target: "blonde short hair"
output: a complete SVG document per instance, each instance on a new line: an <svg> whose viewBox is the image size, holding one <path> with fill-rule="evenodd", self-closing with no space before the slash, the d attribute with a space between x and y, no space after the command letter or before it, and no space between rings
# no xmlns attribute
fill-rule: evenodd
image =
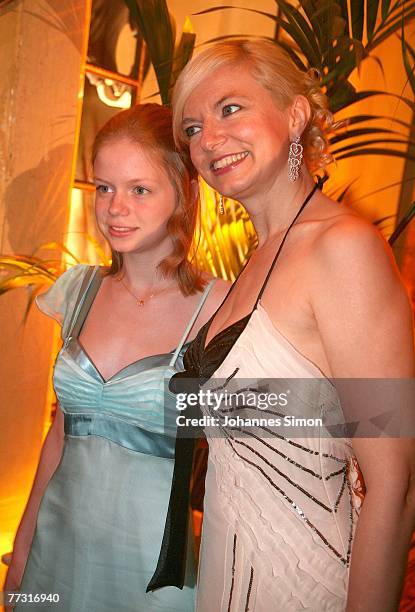
<svg viewBox="0 0 415 612"><path fill-rule="evenodd" d="M332 116L328 108L327 99L320 86L317 71L312 69L305 73L296 66L285 51L275 43L261 39L241 39L217 43L203 51L188 63L178 78L173 94L173 132L177 146L183 151L187 149L188 143L182 127L183 111L188 98L193 91L197 87L217 69L224 66L244 65L251 69L252 75L260 84L272 94L279 109L284 111L294 100L295 96L302 95L308 100L311 110L310 119L301 137L301 141L304 147L304 158L311 172L331 162L332 158L328 150L327 132L332 124Z"/></svg>

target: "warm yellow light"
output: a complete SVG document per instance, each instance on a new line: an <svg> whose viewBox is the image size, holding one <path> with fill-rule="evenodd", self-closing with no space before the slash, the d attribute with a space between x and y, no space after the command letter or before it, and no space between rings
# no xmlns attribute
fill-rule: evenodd
<svg viewBox="0 0 415 612"><path fill-rule="evenodd" d="M225 214L221 215L219 211L219 195L200 178L199 189L201 204L201 218L195 241L197 247L196 258L199 266L215 275L234 281L245 260L250 254L256 243L256 233L247 213L240 203L224 197Z"/></svg>
<svg viewBox="0 0 415 612"><path fill-rule="evenodd" d="M194 33L194 30L190 19L189 16L186 16L183 27L183 32L186 33Z"/></svg>

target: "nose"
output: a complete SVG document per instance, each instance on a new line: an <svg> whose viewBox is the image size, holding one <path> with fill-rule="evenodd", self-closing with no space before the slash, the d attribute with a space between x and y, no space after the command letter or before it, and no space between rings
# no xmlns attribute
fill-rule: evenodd
<svg viewBox="0 0 415 612"><path fill-rule="evenodd" d="M200 143L202 148L206 151L213 151L220 147L225 142L226 138L222 128L217 120L213 119L209 119L204 122L202 132L201 139Z"/></svg>
<svg viewBox="0 0 415 612"><path fill-rule="evenodd" d="M124 216L128 214L128 207L126 203L125 199L121 193L115 192L110 199L108 209L108 213L112 216Z"/></svg>

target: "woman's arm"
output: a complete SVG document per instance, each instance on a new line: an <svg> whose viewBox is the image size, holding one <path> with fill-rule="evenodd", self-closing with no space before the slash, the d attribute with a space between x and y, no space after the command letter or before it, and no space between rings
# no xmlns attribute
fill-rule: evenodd
<svg viewBox="0 0 415 612"><path fill-rule="evenodd" d="M322 236L316 253L311 303L333 378L407 379L414 376L414 353L412 317L408 299L400 281L388 249L378 234L361 219L349 219L335 225ZM409 439L375 438L365 439L356 437L352 440L355 453L365 480L366 494L358 522L352 551L347 612L397 611L411 534L415 526L415 442ZM376 393L376 385L369 381L370 391ZM378 401L385 402L380 385ZM376 405L376 397L372 397L372 405ZM398 410L399 405L389 407Z"/></svg>
<svg viewBox="0 0 415 612"><path fill-rule="evenodd" d="M64 434L63 417L62 411L57 407L56 416L44 442L31 492L15 537L12 557L3 590L14 590L19 589L35 529L37 516L41 500L46 487L60 461L62 454Z"/></svg>
<svg viewBox="0 0 415 612"><path fill-rule="evenodd" d="M399 606L402 584L404 578L411 535L415 527L414 521L415 511L415 485L414 481L415 467L415 450L412 439L354 439L353 446L366 483L366 494L358 522L352 552L347 612L371 612L378 610L385 612L396 612Z"/></svg>

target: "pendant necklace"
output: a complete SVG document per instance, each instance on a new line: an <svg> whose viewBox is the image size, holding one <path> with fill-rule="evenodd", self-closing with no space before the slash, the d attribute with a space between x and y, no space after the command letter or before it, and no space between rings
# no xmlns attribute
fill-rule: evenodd
<svg viewBox="0 0 415 612"><path fill-rule="evenodd" d="M151 292L148 296L144 297L139 297L134 294L127 285L121 277L119 280L127 291L136 301L138 306L141 307L145 306L145 304L156 296L161 294L176 287L174 285L170 285L159 290Z"/></svg>

